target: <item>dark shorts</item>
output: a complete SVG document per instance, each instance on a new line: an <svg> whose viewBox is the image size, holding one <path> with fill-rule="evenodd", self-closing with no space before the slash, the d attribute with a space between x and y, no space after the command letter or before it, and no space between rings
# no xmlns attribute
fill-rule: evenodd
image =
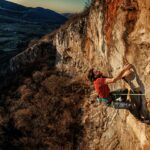
<svg viewBox="0 0 150 150"><path fill-rule="evenodd" d="M128 90L129 89L123 88L125 89L120 89L113 91L111 91L109 96L111 97L112 101L115 101L119 98L121 98L121 101L126 101L127 100Z"/></svg>
<svg viewBox="0 0 150 150"><path fill-rule="evenodd" d="M128 89L120 89L110 92L110 95L106 98L98 98L99 102L101 102L99 101L103 102L108 106L113 107L117 109L129 109L127 108L131 107L131 103L127 101L127 99Z"/></svg>

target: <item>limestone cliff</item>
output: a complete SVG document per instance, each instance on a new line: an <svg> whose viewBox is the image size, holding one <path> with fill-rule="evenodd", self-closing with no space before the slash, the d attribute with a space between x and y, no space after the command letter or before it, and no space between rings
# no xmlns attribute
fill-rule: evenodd
<svg viewBox="0 0 150 150"><path fill-rule="evenodd" d="M93 0L90 7L85 10L82 14L75 16L59 29L51 34L45 36L37 43L12 59L8 67L7 71L3 72L3 76L11 72L15 73L22 68L26 69L31 65L45 61L49 61L51 56L51 49L54 49L55 53L55 59L51 62L55 61L55 65L60 72L64 72L68 75L74 78L78 76L84 80L88 69L92 67L99 69L109 76L114 76L123 66L125 62L123 61L126 59L133 64L137 73L136 76L138 79L139 88L143 95L141 113L149 118L149 114L150 86L150 0ZM70 147L69 149L110 150L127 150L125 149L134 150L146 150L150 148L150 144L149 140L150 136L149 126L135 119L134 116L125 110L115 110L102 105L97 104L95 100L95 94L91 89L91 93L85 96L82 108L83 113L80 119L84 128L80 141L73 143L77 146ZM111 87L111 89L121 88L127 86L124 82L118 82ZM42 55L45 59L41 59Z"/></svg>

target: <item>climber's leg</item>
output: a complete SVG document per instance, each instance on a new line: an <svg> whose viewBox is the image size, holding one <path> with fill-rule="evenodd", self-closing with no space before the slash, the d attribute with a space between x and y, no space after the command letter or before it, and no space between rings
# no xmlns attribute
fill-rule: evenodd
<svg viewBox="0 0 150 150"><path fill-rule="evenodd" d="M112 103L112 107L114 107L116 109L132 109L133 106L132 105L130 102L119 102L113 101Z"/></svg>
<svg viewBox="0 0 150 150"><path fill-rule="evenodd" d="M146 101L144 100L142 100L141 105L140 113L144 120L145 118L145 120L148 119L149 119L149 113L146 105Z"/></svg>
<svg viewBox="0 0 150 150"><path fill-rule="evenodd" d="M137 109L140 112L141 109L141 106L142 106L142 96L141 95L138 95L138 94L142 94L140 91L139 92L136 92L136 91L130 90L129 96L130 95L130 98L132 103L133 102L135 105ZM136 95L137 94L137 95Z"/></svg>
<svg viewBox="0 0 150 150"><path fill-rule="evenodd" d="M142 94L142 92L140 91L137 92L136 90L134 91L130 91L131 95L130 97L132 102L135 104L136 108L135 108L137 111L139 115L140 116L145 120L146 118L146 121L149 117L148 110L146 104L145 96L143 95L139 95L137 94Z"/></svg>

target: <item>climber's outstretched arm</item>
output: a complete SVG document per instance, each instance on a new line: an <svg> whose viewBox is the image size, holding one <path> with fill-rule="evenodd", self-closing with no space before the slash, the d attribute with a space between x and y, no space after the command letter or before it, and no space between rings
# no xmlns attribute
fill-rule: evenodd
<svg viewBox="0 0 150 150"><path fill-rule="evenodd" d="M112 78L106 78L105 83L107 84L114 83L118 80L122 79L122 78L126 71L130 70L132 67L132 66L133 65L129 64L125 66L124 67L121 71L120 71L116 77Z"/></svg>

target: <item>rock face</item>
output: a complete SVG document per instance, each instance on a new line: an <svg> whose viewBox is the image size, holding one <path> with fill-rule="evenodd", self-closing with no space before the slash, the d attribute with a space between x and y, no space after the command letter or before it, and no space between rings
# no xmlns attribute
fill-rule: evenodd
<svg viewBox="0 0 150 150"><path fill-rule="evenodd" d="M137 87L143 95L142 100L141 114L149 119L149 111L148 113L150 94L150 24L150 0L102 0L104 1L94 0L89 8L79 15L75 16L62 27L55 32L42 38L38 43L36 43L31 51L35 51L38 46L42 43L52 44L56 48L57 52L55 62L57 69L72 76L78 75L84 77L90 67L95 67L109 76L113 76L122 68L125 63L125 58L134 65L136 73ZM84 111L82 118L82 122L84 127L84 133L81 141L76 148L81 149L98 150L96 149L106 150L106 149L110 150L114 149L123 150L129 149L130 150L146 150L150 148L150 144L149 140L150 134L150 130L149 126L137 120L126 110L115 110L112 108L106 108L106 106L100 105L95 102L95 93L91 91L91 95L87 99L82 108ZM24 64L28 59L24 59L30 54L25 54L29 50L27 50L13 58L10 62L10 68L18 68L16 69L11 69L11 72L15 72L20 68L15 66L21 62ZM121 88L127 86L122 82L118 82L111 87L111 89ZM30 63L30 60L25 66L27 67ZM12 65L13 61L16 65ZM31 62L33 63L35 59Z"/></svg>

